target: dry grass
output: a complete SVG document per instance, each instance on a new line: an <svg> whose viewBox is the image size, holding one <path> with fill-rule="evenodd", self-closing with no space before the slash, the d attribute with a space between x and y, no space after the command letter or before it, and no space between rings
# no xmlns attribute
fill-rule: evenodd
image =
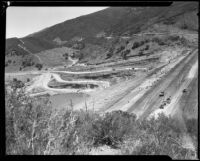
<svg viewBox="0 0 200 161"><path fill-rule="evenodd" d="M149 120L135 120L136 116L127 112L117 111L101 115L93 110L88 110L87 103L85 101L85 108L79 111L73 111L73 104L72 102L67 110L62 109L54 110L48 102L48 98L44 100L44 97L32 98L25 96L22 90L16 88L9 92L6 91L5 99L6 105L6 154L28 154L51 155L75 155L90 154L91 149L97 147L106 145L119 150L120 154L143 155L168 155L175 159L191 159L195 158L195 152L184 148L177 142L180 142L182 134L178 124L174 119L161 115L156 120L153 118ZM176 139L176 143L171 141Z"/></svg>

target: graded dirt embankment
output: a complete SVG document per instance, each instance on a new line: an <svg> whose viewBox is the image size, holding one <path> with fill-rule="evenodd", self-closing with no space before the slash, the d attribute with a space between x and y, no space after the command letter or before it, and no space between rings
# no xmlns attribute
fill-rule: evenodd
<svg viewBox="0 0 200 161"><path fill-rule="evenodd" d="M179 110L179 105L180 99L185 93L182 91L185 89L187 90L189 85L190 85L194 77L187 77L193 73L196 77L197 75L197 68L194 68L196 65L197 55L198 57L197 52L192 53L194 54L188 56L184 61L180 63L174 71L175 72L170 73L170 75L165 78L170 82L169 85L166 86L163 81L162 86L165 87L164 90L166 94L163 100L166 100L170 95L171 97L171 103L167 104L164 108L165 109L158 109L158 108L161 104L157 104L158 106L156 110L156 107L152 108L144 113L143 112L143 117L146 117L150 112L154 111L151 115L157 116L158 113L162 112L166 114L167 115L172 115L176 114L177 110ZM160 102L162 103L164 101ZM150 108L151 107L147 108L150 109ZM194 63L194 67L193 65Z"/></svg>
<svg viewBox="0 0 200 161"><path fill-rule="evenodd" d="M109 111L111 110L115 110L117 106L117 109L120 109L126 111L132 112L130 110L134 104L142 103L144 105L142 105L143 107L147 106L148 102L148 101L143 100L145 96L151 100L153 100L150 98L155 96L151 94L153 93L148 92L152 89L154 89L155 86L163 76L175 66L183 57L181 58L174 62L169 64L164 67L159 71L155 74L151 76L146 78L139 86L128 95L128 97L121 100L116 104L114 105L112 109L109 109ZM149 93L149 96L146 95Z"/></svg>
<svg viewBox="0 0 200 161"><path fill-rule="evenodd" d="M85 84L89 83L92 84L99 84L97 85L105 87L109 86L109 82L97 81L90 80L86 81L68 81L62 80L58 74L52 73L45 73L41 75L35 78L34 78L33 82L34 83L27 87L27 92L31 92L34 88L42 88L47 91L50 91L52 93L51 91L58 93L73 93L80 92L87 93L93 91L92 89L82 89L84 90L76 89L60 89L50 88L48 85L49 82L53 79L54 79L58 82L70 83L70 84L74 83ZM41 95L40 91L39 93L35 94L34 94L31 96ZM42 94L44 93L43 91Z"/></svg>
<svg viewBox="0 0 200 161"><path fill-rule="evenodd" d="M83 75L84 74L96 74L104 72L110 72L114 71L111 69L107 69L105 70L89 71L85 72L81 72L61 71L31 71L11 73L5 73L6 77L13 76L34 75L40 75L38 76L34 77L32 81L28 83L29 85L27 88L27 92L31 92L31 90L36 89L37 91L37 88L44 89L44 91L32 94L31 95L31 96L42 95L48 93L52 94L59 93L71 93L84 92L86 93L94 91L96 89L82 89L84 90L76 89L56 89L48 87L48 84L53 78L58 82L69 84L92 84L97 85L101 88L97 88L100 89L106 88L110 86L110 83L107 81L88 80L75 80L71 81L63 80L58 73L69 74ZM115 72L119 71L132 70L132 68L125 67L123 68L115 69Z"/></svg>
<svg viewBox="0 0 200 161"><path fill-rule="evenodd" d="M188 77L188 73L194 73L195 64L192 70L190 65L193 65L197 59L197 50L188 56L189 53L179 57L171 62L167 65L162 68L154 74L147 77L144 75L139 78L134 80L130 80L122 83L117 84L116 86L110 87L102 91L97 94L94 93L91 98L86 99L87 107L92 109L93 104L95 104L95 110L102 112L107 112L115 110L121 110L135 113L140 118L148 117L149 114L156 110L159 111L167 111L167 114L171 114L177 104L177 100L179 100L181 96L182 90L188 86L191 81L187 81L185 77ZM171 103L164 107L164 109L158 109L169 96L171 96ZM165 96L160 98L159 95L163 91L165 92ZM76 109L84 107L84 104L77 106Z"/></svg>

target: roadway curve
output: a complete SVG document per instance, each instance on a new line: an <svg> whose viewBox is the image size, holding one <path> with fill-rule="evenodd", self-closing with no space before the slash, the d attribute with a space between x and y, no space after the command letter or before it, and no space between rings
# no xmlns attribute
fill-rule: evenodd
<svg viewBox="0 0 200 161"><path fill-rule="evenodd" d="M83 90L77 89L58 89L49 87L48 84L51 80L55 79L58 82L69 84L93 84L97 85L101 88L105 88L109 86L110 85L109 82L103 81L86 80L72 81L67 81L60 78L60 75L53 73L43 73L43 74L34 78L31 85L27 87L28 88L26 90L28 94L30 92L34 89L41 88L47 92L40 92L32 94L29 95L34 96L44 94L49 92L50 94L55 93L74 93L81 92L86 93L94 91L96 89L81 89Z"/></svg>
<svg viewBox="0 0 200 161"><path fill-rule="evenodd" d="M86 80L80 80L68 81L61 79L59 74L56 73L71 74L75 74L79 75L84 74L92 74L106 72L111 72L112 70L113 69L109 69L105 70L91 71L84 72L80 72L62 71L29 71L23 72L9 73L5 73L6 76L11 76L30 75L38 75L40 76L36 76L31 82L27 83L31 85L27 87L27 93L31 93L32 90L35 89L39 88L47 91L45 91L32 94L29 94L33 96L40 95L47 93L53 94L56 93L64 93L81 92L86 93L94 91L96 89L86 89L82 90L78 89L58 89L50 88L48 85L49 82L53 79L54 79L58 82L72 84L94 84L99 86L98 90L99 89L101 89L106 88L110 86L110 83L107 81ZM114 71L120 71L129 70L133 70L130 68L125 67L125 68L114 69L116 70Z"/></svg>
<svg viewBox="0 0 200 161"><path fill-rule="evenodd" d="M34 89L41 88L47 91L45 92L40 92L32 94L30 95L34 96L44 94L49 92L50 93L73 93L79 93L77 92L88 93L94 91L95 91L98 89L57 89L49 87L48 84L51 80L55 79L57 82L69 84L92 84L97 85L99 86L98 91L99 89L103 89L106 88L110 86L110 83L107 81L86 80L77 80L69 81L61 79L60 75L56 73L71 74L75 74L79 75L84 74L92 74L106 72L111 72L112 70L113 69L108 69L106 70L90 71L84 72L80 72L62 71L49 71L51 72L43 71L28 72L14 73L9 73L10 75L14 74L18 75L33 74L42 74L39 76L35 77L33 81L30 83L32 83L31 85L27 87L27 93L31 92L33 88ZM128 70L132 70L132 68L125 67L125 68L114 69L116 70L114 71L121 71ZM137 70L140 70L139 67ZM144 70L143 67L141 70Z"/></svg>
<svg viewBox="0 0 200 161"><path fill-rule="evenodd" d="M49 73L56 73L71 74L81 75L82 74L93 74L97 73L110 72L114 70L111 69L107 69L105 70L89 71L84 72L82 71L73 71L75 72L69 71L64 71L54 70L48 71L42 70L44 71L40 70L42 71L31 71L17 72L13 72L5 73L5 75L15 76L22 75L26 75L30 74L35 75ZM119 71L132 70L132 68L127 67L123 68L115 69L115 71ZM134 70L144 70L147 68L134 68Z"/></svg>
<svg viewBox="0 0 200 161"><path fill-rule="evenodd" d="M109 87L110 85L110 83L106 81L102 81L88 80L80 80L68 81L61 79L60 75L54 73L50 74L55 78L57 82L65 83L69 83L82 84L94 84L99 85L99 84L103 86L105 88Z"/></svg>

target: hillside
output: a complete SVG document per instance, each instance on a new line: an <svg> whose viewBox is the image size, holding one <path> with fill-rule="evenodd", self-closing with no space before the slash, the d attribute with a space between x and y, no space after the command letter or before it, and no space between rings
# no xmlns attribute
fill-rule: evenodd
<svg viewBox="0 0 200 161"><path fill-rule="evenodd" d="M38 32L34 33L22 38L11 38L6 40L6 54L16 52L20 55L33 53L32 54L53 50L55 48L69 47L80 50L82 54L82 60L86 62L96 59L99 61L103 61L107 59L115 59L115 55L121 54L121 52L115 52L122 44L127 48L124 44L126 40L121 41L121 36L126 36L131 37L135 34L154 28L156 32L160 32L161 27L165 25L163 32L168 31L168 26L183 30L198 31L198 15L197 17L198 7L197 2L173 2L171 6L165 7L112 7L90 14L66 21L44 29ZM19 45L19 44L24 47L24 51ZM111 56L106 56L111 51ZM159 26L155 29L155 25Z"/></svg>
<svg viewBox="0 0 200 161"><path fill-rule="evenodd" d="M45 30L31 35L32 37L36 37L48 40L54 40L57 36L62 40L69 40L75 37L84 37L82 38L92 37L101 32L106 32L107 35L110 35L111 33L118 34L123 34L129 30L133 33L139 32L139 29L146 28L147 24L151 25L159 21L163 21L168 22L173 20L176 21L180 21L182 17L180 15L184 16L186 13L190 14L198 8L197 4L193 2L187 2L183 3L176 2L169 7L113 7L94 13L84 16L79 17L71 20L68 20L62 23L50 27ZM190 21L187 24L189 28L193 29L197 29L197 24L193 27L189 25ZM192 20L196 21L192 17L191 21Z"/></svg>

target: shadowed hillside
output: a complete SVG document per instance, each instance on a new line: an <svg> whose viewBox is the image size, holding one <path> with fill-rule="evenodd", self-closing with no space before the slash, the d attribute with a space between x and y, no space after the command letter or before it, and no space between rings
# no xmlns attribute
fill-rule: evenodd
<svg viewBox="0 0 200 161"><path fill-rule="evenodd" d="M79 17L71 20L68 20L62 23L53 26L43 31L33 34L31 36L48 40L52 40L58 37L62 40L69 40L77 36L80 37L86 37L95 36L100 32L104 31L108 36L112 33L117 34L122 34L130 29L130 32L135 33L140 31L140 29L144 28L149 25L151 25L159 21L173 21L171 20L178 21L182 18L180 15L184 16L184 14L197 10L198 6L197 3L191 2L177 2L168 7L152 7L136 7L113 7L94 13L84 16ZM197 21L196 26L192 27L188 24L188 27L192 29L197 29ZM191 19L195 21L195 17Z"/></svg>
<svg viewBox="0 0 200 161"><path fill-rule="evenodd" d="M19 55L28 54L34 54L45 51L51 49L63 47L68 47L80 50L82 54L82 60L86 61L92 59L92 60L97 59L103 61L111 58L115 59L112 52L121 54L125 58L123 53L116 48L120 47L121 43L120 38L123 36L127 36L131 37L135 34L143 32L149 29L153 29L155 25L159 26L155 32L160 32L160 26L165 25L165 32L169 26L185 30L198 31L198 18L197 14L198 10L198 2L173 2L171 6L163 7L111 7L100 11L63 22L34 33L20 39L18 38L11 38L6 40L6 54L15 52ZM122 43L125 48L127 48L127 44L123 43Z"/></svg>

